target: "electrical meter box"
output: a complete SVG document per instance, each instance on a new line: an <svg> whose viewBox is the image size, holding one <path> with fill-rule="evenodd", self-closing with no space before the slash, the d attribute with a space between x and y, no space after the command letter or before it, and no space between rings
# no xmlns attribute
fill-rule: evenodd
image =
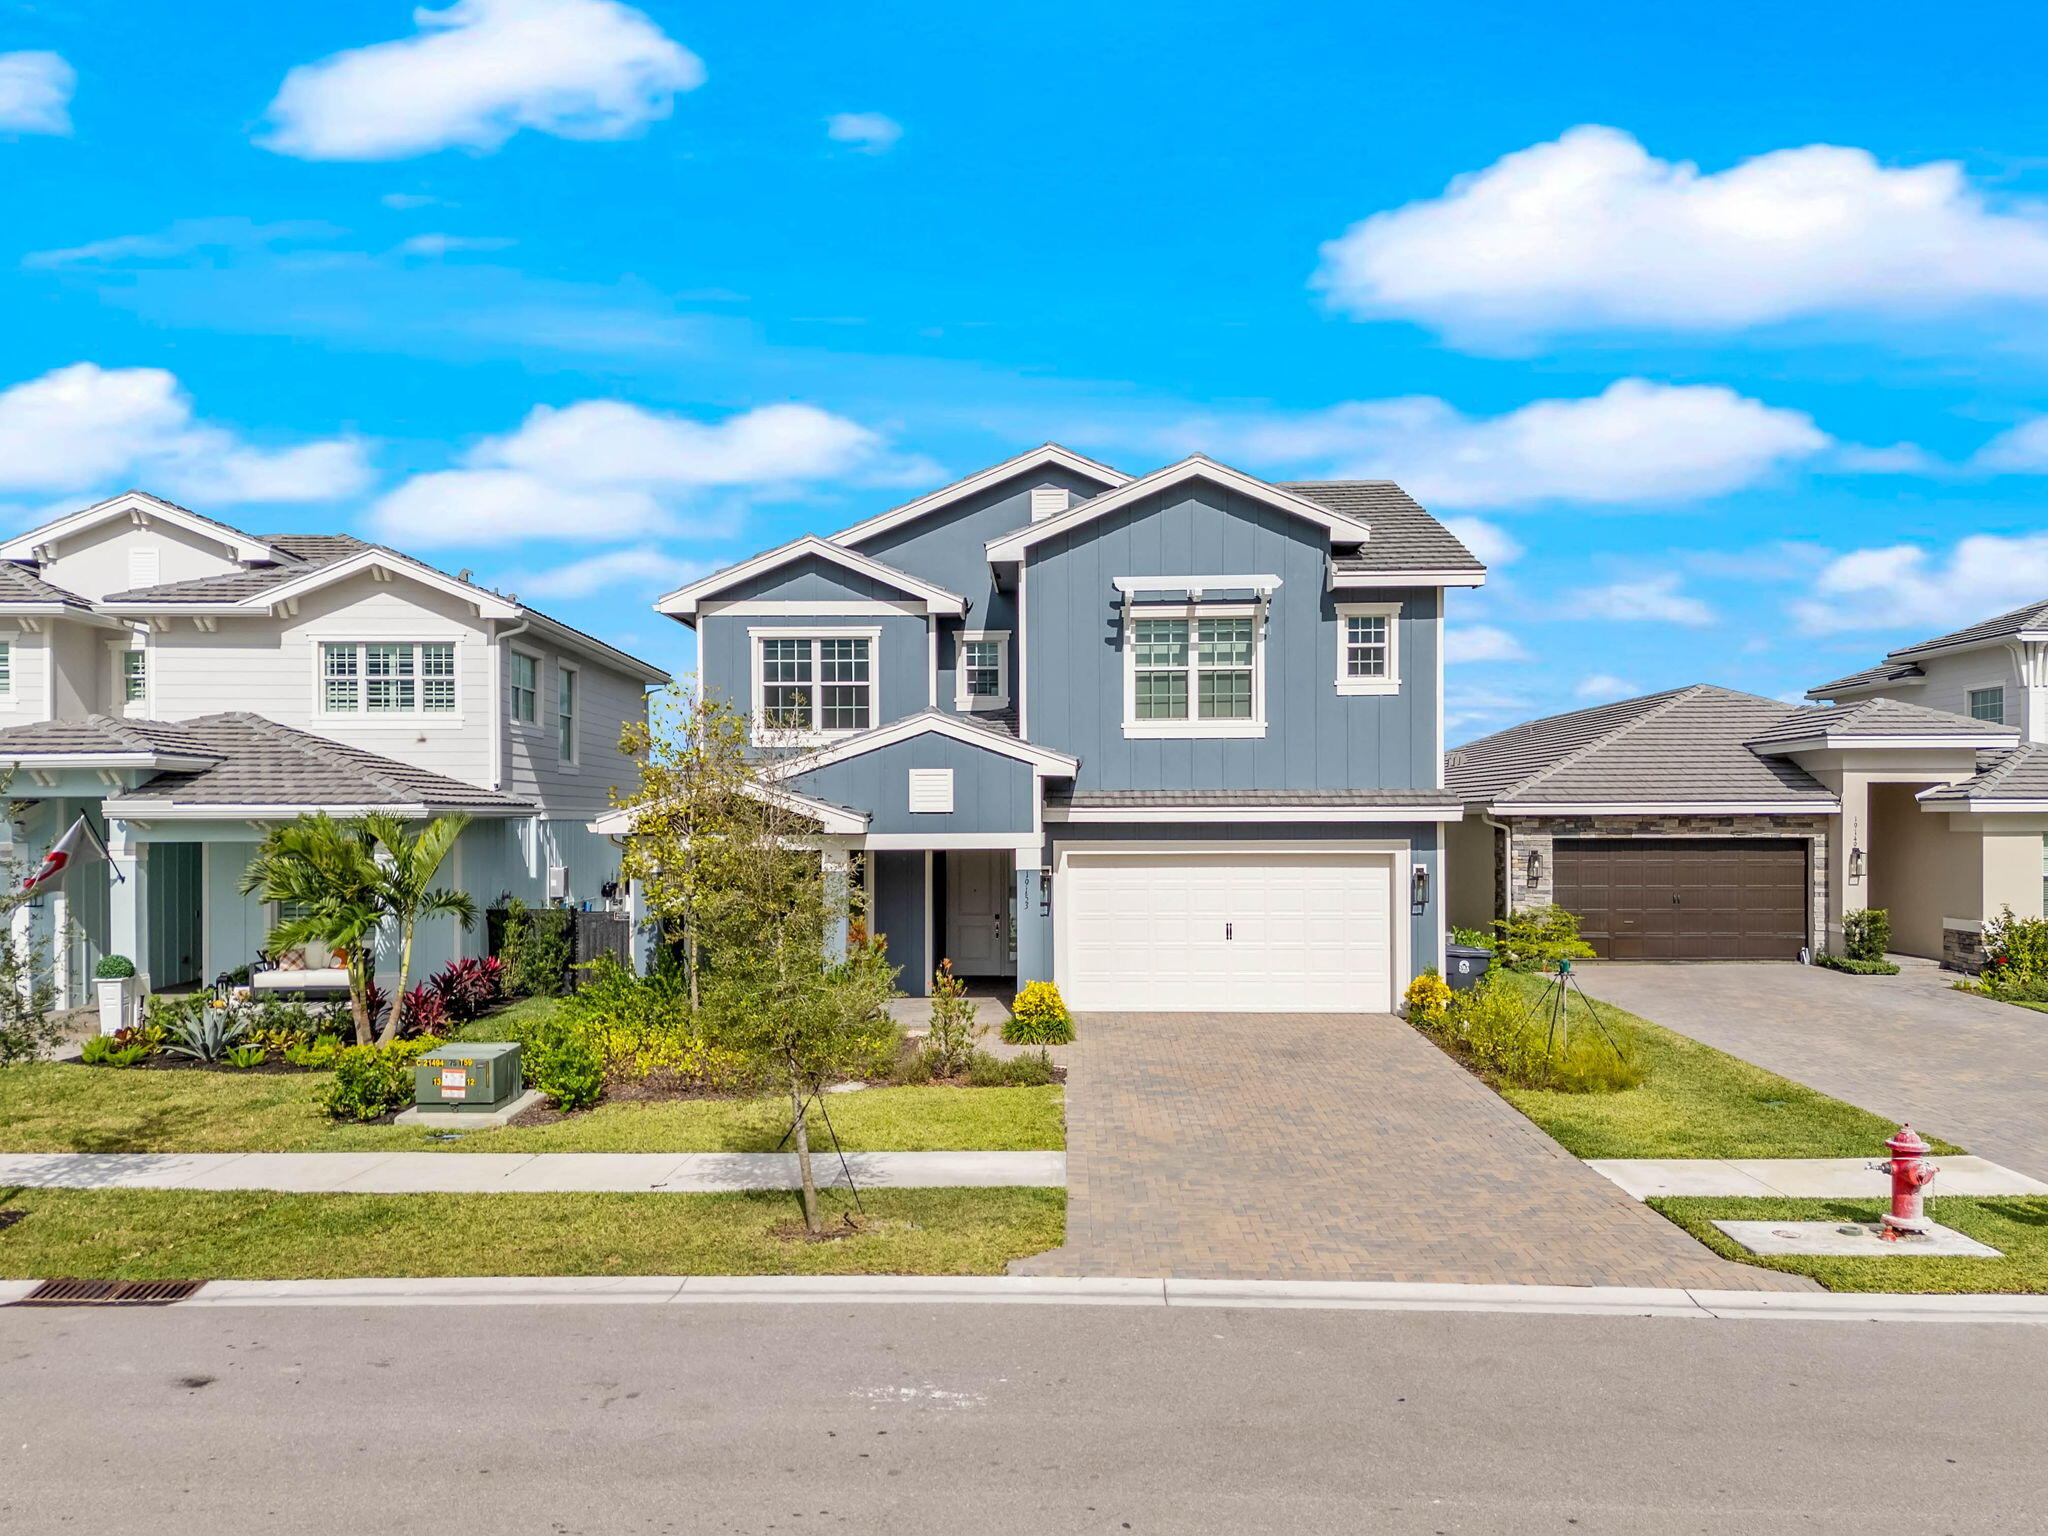
<svg viewBox="0 0 2048 1536"><path fill-rule="evenodd" d="M462 1043L439 1046L415 1058L415 1104L419 1109L453 1112L491 1112L521 1094L523 1086L520 1046L516 1043Z"/></svg>

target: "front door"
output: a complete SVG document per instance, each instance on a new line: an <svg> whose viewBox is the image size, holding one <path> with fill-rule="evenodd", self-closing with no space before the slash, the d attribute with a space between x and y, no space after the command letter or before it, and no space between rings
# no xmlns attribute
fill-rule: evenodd
<svg viewBox="0 0 2048 1536"><path fill-rule="evenodd" d="M1013 971L1009 953L1009 892L1011 855L1006 851L958 850L945 853L946 901L945 954L957 976L1006 976Z"/></svg>

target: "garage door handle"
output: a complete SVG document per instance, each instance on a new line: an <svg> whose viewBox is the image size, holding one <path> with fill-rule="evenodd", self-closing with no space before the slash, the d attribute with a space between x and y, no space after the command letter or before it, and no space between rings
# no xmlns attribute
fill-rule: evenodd
<svg viewBox="0 0 2048 1536"><path fill-rule="evenodd" d="M1226 923L1224 937L1227 942L1233 938L1233 925L1230 923Z"/></svg>

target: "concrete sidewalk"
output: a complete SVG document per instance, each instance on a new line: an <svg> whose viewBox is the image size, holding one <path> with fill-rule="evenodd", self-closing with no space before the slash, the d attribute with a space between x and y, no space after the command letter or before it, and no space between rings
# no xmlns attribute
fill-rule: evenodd
<svg viewBox="0 0 2048 1536"><path fill-rule="evenodd" d="M0 1155L0 1188L263 1190L299 1193L647 1192L692 1193L794 1189L799 1183L796 1157L790 1153L506 1154L437 1152L335 1153L69 1153ZM964 1152L854 1152L813 1154L814 1177L823 1185L844 1185L848 1170L859 1187L1065 1186L1064 1152Z"/></svg>
<svg viewBox="0 0 2048 1536"><path fill-rule="evenodd" d="M1890 1189L1889 1177L1870 1168L1871 1158L1839 1159L1590 1159L1587 1165L1639 1200L1663 1196L1733 1196L1835 1199L1888 1197ZM1928 1192L1932 1196L2048 1195L2047 1184L1977 1156L1935 1157L1938 1176Z"/></svg>

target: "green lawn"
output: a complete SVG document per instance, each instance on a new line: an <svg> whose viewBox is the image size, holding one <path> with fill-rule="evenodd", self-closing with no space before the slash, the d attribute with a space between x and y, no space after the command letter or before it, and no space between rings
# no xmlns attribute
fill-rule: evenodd
<svg viewBox="0 0 2048 1536"><path fill-rule="evenodd" d="M841 1241L811 1242L784 1235L801 1216L794 1194L548 1194L284 1195L244 1192L0 1190L0 1206L30 1213L0 1234L0 1276L12 1278L327 1278L495 1275L884 1274L1001 1274L1010 1260L1058 1247L1064 1235L1064 1191L1030 1188L865 1191L863 1229ZM847 1195L824 1196L833 1219L853 1209Z"/></svg>
<svg viewBox="0 0 2048 1536"><path fill-rule="evenodd" d="M1641 1087L1613 1094L1577 1094L1509 1088L1502 1095L1566 1148L1582 1158L1778 1158L1878 1156L1897 1123L1822 1094L1603 1003L1595 1003L1601 1017L1611 1027L1618 1023L1633 1031L1651 1075ZM1543 988L1540 977L1511 976L1507 979L1534 1000ZM1571 998L1572 1027L1593 1027L1578 996ZM1963 1149L1928 1136L1937 1154L1956 1155Z"/></svg>
<svg viewBox="0 0 2048 1536"><path fill-rule="evenodd" d="M428 1131L405 1126L336 1124L317 1105L329 1073L258 1074L120 1069L44 1062L0 1071L0 1152L443 1150L509 1152L772 1151L788 1125L787 1107L777 1098L606 1104L544 1127L473 1132L454 1142L433 1142ZM1058 1150L1064 1147L1063 1094L1059 1087L971 1089L925 1086L874 1088L828 1098L828 1111L844 1146L854 1150Z"/></svg>
<svg viewBox="0 0 2048 1536"><path fill-rule="evenodd" d="M1934 1219L2001 1251L1999 1259L1915 1257L1852 1259L1812 1259L1757 1256L1741 1248L1710 1224L1714 1220L1876 1221L1887 1207L1879 1200L1756 1199L1687 1197L1654 1199L1650 1204L1717 1252L1749 1264L1812 1276L1829 1290L1946 1293L2048 1293L2048 1197L1936 1197L1927 1202Z"/></svg>

